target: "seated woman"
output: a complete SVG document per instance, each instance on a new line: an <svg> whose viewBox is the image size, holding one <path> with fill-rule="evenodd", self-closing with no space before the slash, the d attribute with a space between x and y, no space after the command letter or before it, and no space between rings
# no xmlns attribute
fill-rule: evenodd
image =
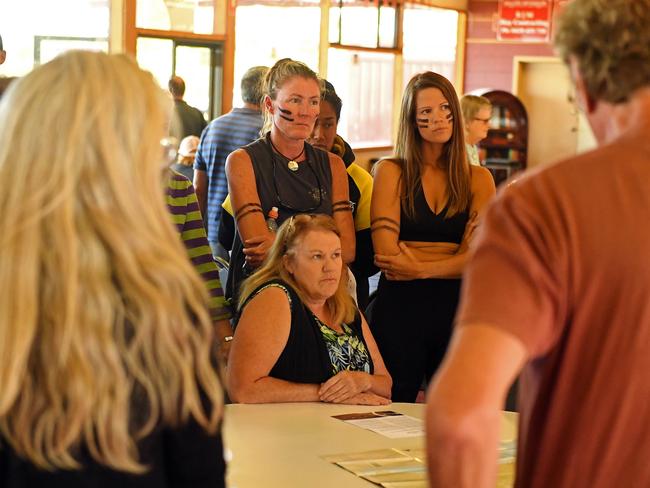
<svg viewBox="0 0 650 488"><path fill-rule="evenodd" d="M343 266L340 234L333 219L325 215L296 215L282 224L264 265L242 284L240 315L230 355L228 374L231 398L236 402L253 403L315 401L352 404L381 405L389 403L392 382L365 319L358 311L346 289L346 280L341 280Z"/></svg>

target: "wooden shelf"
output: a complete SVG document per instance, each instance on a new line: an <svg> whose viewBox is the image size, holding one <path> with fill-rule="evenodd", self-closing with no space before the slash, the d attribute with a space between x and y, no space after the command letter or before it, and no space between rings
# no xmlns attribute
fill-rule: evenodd
<svg viewBox="0 0 650 488"><path fill-rule="evenodd" d="M526 168L527 162L528 130L528 118L526 110L521 101L514 95L506 91L489 89L479 91L474 94L486 97L492 103L493 109L490 128L487 137L478 143L479 151L486 165L492 172L497 185L504 181L515 171Z"/></svg>

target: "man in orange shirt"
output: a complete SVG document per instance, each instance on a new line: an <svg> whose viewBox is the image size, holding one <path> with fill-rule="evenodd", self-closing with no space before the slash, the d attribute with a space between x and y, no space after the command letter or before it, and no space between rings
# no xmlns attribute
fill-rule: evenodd
<svg viewBox="0 0 650 488"><path fill-rule="evenodd" d="M515 487L538 488L650 487L650 224L650 0L574 0L566 6L557 30L556 45L569 66L576 86L578 103L589 121L599 145L597 149L534 172L504 190L486 214L471 263L467 269L455 333L448 355L430 388L427 411L428 461L432 487L494 487L501 408L510 385L521 370L519 436Z"/></svg>

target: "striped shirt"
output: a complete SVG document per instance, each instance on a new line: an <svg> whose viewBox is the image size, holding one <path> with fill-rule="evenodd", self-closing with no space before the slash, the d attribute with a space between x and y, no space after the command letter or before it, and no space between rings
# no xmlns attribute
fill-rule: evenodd
<svg viewBox="0 0 650 488"><path fill-rule="evenodd" d="M224 297L217 266L213 259L211 249L207 240L197 199L193 186L189 180L176 172L170 171L166 194L166 201L174 223L185 246L192 263L197 271L202 277L206 284L210 295L210 314L213 321L232 318Z"/></svg>
<svg viewBox="0 0 650 488"><path fill-rule="evenodd" d="M232 111L212 121L203 132L195 159L194 169L206 172L208 181L207 196L207 214L206 223L208 239L212 242L218 242L218 228L221 210L221 205L228 191L225 169L225 161L229 154L237 149L250 143L258 138L263 122L261 112L246 108L234 108Z"/></svg>

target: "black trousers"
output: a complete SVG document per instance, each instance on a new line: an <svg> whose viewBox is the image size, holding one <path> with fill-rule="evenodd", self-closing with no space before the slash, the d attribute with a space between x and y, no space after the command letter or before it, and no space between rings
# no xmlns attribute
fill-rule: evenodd
<svg viewBox="0 0 650 488"><path fill-rule="evenodd" d="M366 312L371 330L393 381L392 398L393 402L414 402L423 382L428 383L444 358L450 339L459 298L461 279L432 279L407 281L403 282L386 280L382 274L376 297L369 305Z"/></svg>

